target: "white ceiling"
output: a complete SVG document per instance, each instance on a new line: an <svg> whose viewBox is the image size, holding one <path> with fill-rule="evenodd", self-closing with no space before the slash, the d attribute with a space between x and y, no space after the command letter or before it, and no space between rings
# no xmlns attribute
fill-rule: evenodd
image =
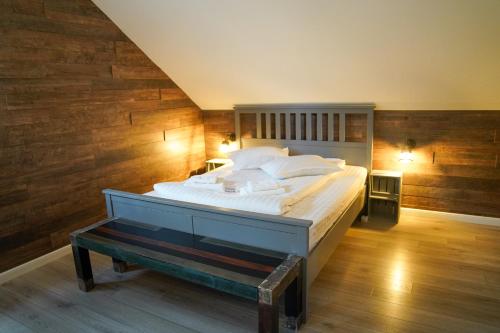
<svg viewBox="0 0 500 333"><path fill-rule="evenodd" d="M389 110L411 109L416 110L463 110L500 109L500 0L230 0L92 0L203 109L230 109L234 104L249 103L338 102L375 102L378 109Z"/></svg>

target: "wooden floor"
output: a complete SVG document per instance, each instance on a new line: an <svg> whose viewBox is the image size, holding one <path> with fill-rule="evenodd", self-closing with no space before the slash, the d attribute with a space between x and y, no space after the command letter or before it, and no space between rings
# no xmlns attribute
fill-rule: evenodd
<svg viewBox="0 0 500 333"><path fill-rule="evenodd" d="M357 224L352 227L312 287L309 322L299 331L309 332L500 332L500 228L437 220L412 216L407 214L403 215L398 225L372 221L367 224ZM67 256L0 286L0 332L250 332L255 331L257 323L256 307L253 303L172 279L157 273L138 268L122 275L112 272L111 259L95 254L92 259L97 287L90 294L77 290L71 256Z"/></svg>

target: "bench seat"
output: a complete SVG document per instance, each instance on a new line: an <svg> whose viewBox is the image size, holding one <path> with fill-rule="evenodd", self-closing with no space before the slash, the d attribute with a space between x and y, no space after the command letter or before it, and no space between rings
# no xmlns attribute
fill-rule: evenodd
<svg viewBox="0 0 500 333"><path fill-rule="evenodd" d="M254 301L259 303L259 332L277 332L279 327L279 298L283 293L285 297L285 314L288 318L286 322L289 327L296 328L301 324L303 316L302 311L302 258L294 255L254 248L228 242L119 218L111 218L71 233L71 240L79 288L84 291L90 291L94 286L89 254L90 250L112 257L115 271L126 272L127 263L133 263L188 281Z"/></svg>

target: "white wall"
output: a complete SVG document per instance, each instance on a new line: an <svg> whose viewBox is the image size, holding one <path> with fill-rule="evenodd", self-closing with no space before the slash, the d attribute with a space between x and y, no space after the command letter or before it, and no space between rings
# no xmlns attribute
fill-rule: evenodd
<svg viewBox="0 0 500 333"><path fill-rule="evenodd" d="M238 103L315 102L375 102L378 109L414 109L461 110L500 109L500 0L239 0L93 0L105 13L203 109L228 109Z"/></svg>

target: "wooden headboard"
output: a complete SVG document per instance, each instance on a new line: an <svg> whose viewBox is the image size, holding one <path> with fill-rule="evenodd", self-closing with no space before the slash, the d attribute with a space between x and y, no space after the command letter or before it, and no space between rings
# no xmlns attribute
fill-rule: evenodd
<svg viewBox="0 0 500 333"><path fill-rule="evenodd" d="M347 164L366 167L370 172L372 165L373 128L373 114L374 104L263 104L261 105L238 105L234 106L235 114L235 126L236 138L242 148L260 146L270 146L289 147L291 155L306 154L314 154L326 157L336 157L345 159Z"/></svg>

